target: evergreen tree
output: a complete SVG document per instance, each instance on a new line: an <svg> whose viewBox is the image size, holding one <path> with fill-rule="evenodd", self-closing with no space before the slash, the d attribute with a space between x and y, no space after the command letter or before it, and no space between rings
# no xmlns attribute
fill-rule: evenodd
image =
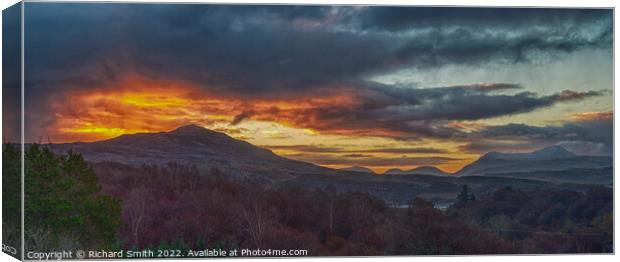
<svg viewBox="0 0 620 262"><path fill-rule="evenodd" d="M120 222L120 201L111 197L100 193L101 189L93 170L84 160L80 154L73 152L60 156L55 155L49 148L34 144L25 151L25 208L26 244L30 249L43 250L52 250L62 248L111 248L116 240L116 230Z"/></svg>
<svg viewBox="0 0 620 262"><path fill-rule="evenodd" d="M463 185L461 191L457 197L457 201L463 203L467 202L468 198L469 192L468 193L469 190L467 185Z"/></svg>
<svg viewBox="0 0 620 262"><path fill-rule="evenodd" d="M21 174L20 170L21 166L21 156L18 146L8 143L3 145L2 160L2 209L3 243L18 250L21 246L21 210Z"/></svg>
<svg viewBox="0 0 620 262"><path fill-rule="evenodd" d="M464 204L475 200L475 195L469 193L469 189L468 185L463 185L461 191L457 197L457 203L462 204Z"/></svg>

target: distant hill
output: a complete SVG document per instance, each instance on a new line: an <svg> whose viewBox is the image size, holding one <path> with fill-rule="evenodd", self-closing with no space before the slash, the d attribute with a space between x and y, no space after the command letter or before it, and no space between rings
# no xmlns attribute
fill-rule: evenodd
<svg viewBox="0 0 620 262"><path fill-rule="evenodd" d="M422 175L443 176L449 176L450 174L443 171L435 167L431 166L422 166L409 170L402 170L397 168L388 170L382 174L386 175Z"/></svg>
<svg viewBox="0 0 620 262"><path fill-rule="evenodd" d="M400 175L405 173L406 172L401 169L397 168L393 168L388 170L383 173L385 175Z"/></svg>
<svg viewBox="0 0 620 262"><path fill-rule="evenodd" d="M346 168L339 169L343 171L357 172L366 173L370 173L374 174L376 173L372 170L368 168L359 166L354 166Z"/></svg>
<svg viewBox="0 0 620 262"><path fill-rule="evenodd" d="M269 150L255 146L247 142L235 139L223 133L214 131L195 125L186 125L169 132L128 134L107 140L89 143L82 142L50 145L54 151L63 153L71 149L82 153L86 160L92 162L115 162L134 166L143 164L164 165L170 162L195 165L199 168L217 168L239 175L254 175L258 174L272 178L284 178L303 173L328 173L332 170L309 163L289 159L279 156Z"/></svg>
<svg viewBox="0 0 620 262"><path fill-rule="evenodd" d="M538 160L559 159L574 158L579 156L567 150L561 146L550 146L542 149L527 153L510 153L490 152L484 155L483 158L488 158L510 160Z"/></svg>
<svg viewBox="0 0 620 262"><path fill-rule="evenodd" d="M519 178L532 178L541 179L540 174L544 171L587 170L597 170L607 168L613 166L613 158L604 156L579 156L567 150L560 146L552 146L528 153L506 153L490 152L484 155L474 162L464 167L456 173L459 176L482 175L505 176L515 176L519 173ZM587 177L581 180L587 180Z"/></svg>
<svg viewBox="0 0 620 262"><path fill-rule="evenodd" d="M585 190L594 185L609 185L613 178L611 157L578 156L561 148L551 148L525 154L511 154L492 152L485 155L459 172L459 176L448 174L434 167L424 166L409 170L392 169L379 176L362 167L353 167L342 170L326 168L309 163L288 159L277 155L269 150L255 146L247 142L235 139L225 134L194 125L187 125L168 132L129 134L106 140L88 143L52 144L48 146L57 153L64 153L69 150L80 152L101 175L110 170L123 173L127 166L136 167L145 164L163 166L171 162L193 165L202 170L218 169L228 177L246 179L252 182L265 183L275 187L297 186L315 188L331 188L341 191L367 192L394 203L406 203L417 196L434 201L452 201L460 191L464 184L469 185L472 191L477 194L487 193L505 186L526 190L557 189Z"/></svg>
<svg viewBox="0 0 620 262"><path fill-rule="evenodd" d="M431 166L421 166L408 171L407 173L411 174L428 175L442 176L446 176L451 175L435 167Z"/></svg>
<svg viewBox="0 0 620 262"><path fill-rule="evenodd" d="M577 168L558 171L537 171L510 173L495 173L485 174L485 177L523 178L533 180L557 183L595 184L613 186L613 167L604 167L606 168L594 169L583 169Z"/></svg>

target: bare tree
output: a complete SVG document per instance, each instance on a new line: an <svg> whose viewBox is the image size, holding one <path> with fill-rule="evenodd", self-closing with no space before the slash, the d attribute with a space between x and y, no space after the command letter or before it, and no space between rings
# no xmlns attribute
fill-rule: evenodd
<svg viewBox="0 0 620 262"><path fill-rule="evenodd" d="M328 199L329 213L329 233L332 233L334 229L334 221L333 223L334 217L334 208L336 201L336 191L332 188L328 188L326 192L326 193Z"/></svg>
<svg viewBox="0 0 620 262"><path fill-rule="evenodd" d="M256 248L260 248L265 237L266 233L273 224L276 217L263 205L259 199L255 198L249 202L251 203L241 208L241 225L243 230L249 237L256 247Z"/></svg>
<svg viewBox="0 0 620 262"><path fill-rule="evenodd" d="M129 195L128 201L125 201L125 206L123 209L130 224L134 243L136 246L140 246L140 236L141 232L144 222L146 210L147 202L147 193L145 188L141 187L132 190Z"/></svg>
<svg viewBox="0 0 620 262"><path fill-rule="evenodd" d="M192 191L198 188L199 182L201 178L200 173L198 169L195 165L191 165L190 167L189 165L189 171L188 175L184 178L187 185L187 190Z"/></svg>
<svg viewBox="0 0 620 262"><path fill-rule="evenodd" d="M176 195L180 194L183 188L183 184L182 184L184 179L188 179L187 174L188 173L185 167L175 162L172 162L167 165L166 171L168 179L168 184L171 188L172 192Z"/></svg>

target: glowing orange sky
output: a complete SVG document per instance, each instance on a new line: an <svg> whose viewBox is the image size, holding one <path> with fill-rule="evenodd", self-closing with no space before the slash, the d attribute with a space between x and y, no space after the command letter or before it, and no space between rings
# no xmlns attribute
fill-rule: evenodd
<svg viewBox="0 0 620 262"><path fill-rule="evenodd" d="M351 131L337 129L333 127L323 127L311 113L314 108L336 105L344 106L357 104L356 100L342 91L323 94L319 97L304 97L294 100L261 100L249 101L237 98L228 98L205 93L189 84L178 81L154 81L132 76L120 83L115 87L107 87L94 90L69 92L64 100L51 103L57 120L51 130L55 140L60 142L75 141L92 141L114 137L121 134L169 130L188 123L196 123L205 126L212 126L216 123L228 123L233 126L242 121L245 113L254 120L276 122L286 126L292 126L305 128L314 127L321 129L328 129L332 133L346 133Z"/></svg>
<svg viewBox="0 0 620 262"><path fill-rule="evenodd" d="M414 141L390 139L399 135L396 131L385 130L377 127L352 127L339 124L339 118L326 120L321 110L336 106L340 111L360 106L361 96L372 96L373 94L352 91L345 86L319 92L315 95L301 95L294 98L246 98L210 93L187 82L179 81L147 79L136 75L129 75L121 81L97 88L70 91L64 94L64 99L55 99L51 104L55 120L47 131L53 142L95 141L133 133L168 131L187 124L197 124L273 150L283 156L335 168L342 168L354 165L363 165L380 173L391 168L411 169L417 166L432 165L449 172L456 171L477 158L478 154L464 151L460 149L464 142L447 139L425 139ZM568 119L579 120L609 118L613 112L585 112L568 115ZM465 131L478 130L486 125L478 122L452 121L447 126ZM428 147L433 150L417 150Z"/></svg>
<svg viewBox="0 0 620 262"><path fill-rule="evenodd" d="M278 6L254 8L215 5L156 10L139 5L125 5L103 9L93 5L81 5L74 8L50 8L38 3L30 6L32 14L24 19L33 34L28 35L23 80L15 70L7 83L24 83L9 100L13 111L3 132L7 140L32 142L49 140L54 143L101 140L131 133L169 131L186 124L197 124L272 150L283 156L336 168L362 164L379 172L391 168L409 169L421 165L432 165L452 172L490 151L516 152L562 143L589 154L611 154L613 134L609 119L613 114L613 10L564 10L504 10L514 18L499 17L490 23L480 12L492 14L495 10L468 8L458 12L437 10L440 15L418 21L418 8L381 9L380 18L372 7L323 6L289 9ZM397 26L383 18L398 16ZM585 122L602 119L600 127ZM68 19L55 19L60 13Z"/></svg>
<svg viewBox="0 0 620 262"><path fill-rule="evenodd" d="M356 95L369 95L349 92L346 87L324 92L319 96L304 96L294 99L261 99L249 100L208 94L204 91L183 81L151 80L132 75L111 86L68 92L63 100L55 100L51 105L56 120L48 131L53 142L96 141L133 133L167 131L189 123L198 124L265 147L272 145L319 145L327 147L335 145L350 149L370 147L375 148L396 148L411 147L409 142L396 142L391 139L378 137L389 136L391 131L376 129L342 129L329 123L324 123L313 113L316 108L337 105L344 108L357 106ZM413 153L408 154L394 153L375 153L364 157L404 158L411 157L448 157L459 159L436 165L447 171L455 171L475 158L475 156L453 152L437 154ZM314 155L289 149L273 149L277 153L288 157L312 162ZM395 164L383 165L374 163L366 165L379 173L391 168L412 168L421 164ZM342 163L328 163L322 165L337 168L350 166L346 161L348 154L335 152L322 155L326 157L342 158ZM445 143L434 146L445 148L456 148L455 144Z"/></svg>

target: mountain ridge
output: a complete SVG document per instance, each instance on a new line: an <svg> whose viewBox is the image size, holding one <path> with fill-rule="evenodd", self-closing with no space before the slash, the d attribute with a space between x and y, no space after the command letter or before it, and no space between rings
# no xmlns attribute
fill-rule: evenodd
<svg viewBox="0 0 620 262"><path fill-rule="evenodd" d="M564 148L565 147L554 145L530 152L524 153L503 153L495 151L488 152L481 157L482 158L510 159L560 159L577 157L578 155L571 152Z"/></svg>
<svg viewBox="0 0 620 262"><path fill-rule="evenodd" d="M604 168L612 165L612 158L601 156L580 156L560 146L555 145L526 153L508 153L490 152L485 154L473 162L465 166L454 174L461 176L512 173L522 173L548 171L557 171L573 169L595 169Z"/></svg>
<svg viewBox="0 0 620 262"><path fill-rule="evenodd" d="M337 170L280 156L268 149L252 145L251 143L233 138L226 134L195 125L187 125L165 132L127 134L105 140L93 142L80 142L60 144L50 144L50 148L57 153L64 153L69 150L80 152L88 162L115 162L134 166L147 165L163 166L171 162L193 165L203 169L215 168L226 171L233 176L264 178L268 180L290 179L301 174L321 174L330 176L348 174L363 179L364 174L377 175L372 170L362 167L353 167ZM553 146L526 153L508 153L490 152L452 174L443 171L433 166L420 166L410 170L390 169L382 174L394 177L401 175L420 175L450 177L477 176L496 176L543 180L542 174L553 174L554 178L560 177L556 171L569 170L607 170L614 165L611 157L579 156L560 146ZM577 179L575 175L571 175L573 180ZM584 177L585 182L590 178ZM602 171L595 171L603 175Z"/></svg>
<svg viewBox="0 0 620 262"><path fill-rule="evenodd" d="M270 177L284 178L303 173L328 173L331 169L300 161L289 159L278 155L267 149L253 145L248 142L232 138L226 134L195 125L185 125L171 131L148 133L126 134L110 139L87 143L81 142L49 145L53 151L63 153L69 150L79 151L87 161L96 162L117 162L122 164L137 165L146 164L162 166L170 162L195 165L201 168L216 168L228 170L232 173L251 174L256 173Z"/></svg>
<svg viewBox="0 0 620 262"><path fill-rule="evenodd" d="M358 172L367 173L376 174L373 170L362 166L352 166L350 167L338 169L340 170L352 172Z"/></svg>
<svg viewBox="0 0 620 262"><path fill-rule="evenodd" d="M408 170L404 170L396 168L387 170L382 174L387 175L423 175L444 176L448 176L452 174L443 171L436 167L432 166L421 166Z"/></svg>
<svg viewBox="0 0 620 262"><path fill-rule="evenodd" d="M491 157L482 157L476 161L500 161L499 169L489 169L489 175L476 174L463 176L451 175L431 166L422 166L409 170L394 169L393 171L412 172L405 175L378 175L374 173L360 172L364 167L352 171L332 169L282 157L267 149L255 146L245 141L234 139L226 134L193 125L189 125L165 132L130 134L96 142L86 143L82 142L48 145L56 153L64 153L69 150L80 152L95 168L105 174L108 170L117 168L117 172L124 172L126 166L138 168L145 164L149 165L164 166L171 162L194 165L200 170L212 171L216 168L227 177L275 187L289 186L293 187L330 188L345 192L352 191L367 192L380 197L388 201L404 203L417 196L445 200L452 199L458 192L463 184L471 184L479 193L490 192L497 188L508 186L516 188L562 187L586 184L609 185L613 179L612 168L594 168L606 165L607 159L577 157L560 159L569 162L579 160L577 165L569 166L569 176L563 172L518 170L519 167L530 166L531 159L499 159ZM509 169L510 173L500 173L507 163L512 165ZM549 161L558 161L558 159L547 159L541 164L550 165ZM594 162L584 168L583 161ZM442 172L434 175L430 172Z"/></svg>

